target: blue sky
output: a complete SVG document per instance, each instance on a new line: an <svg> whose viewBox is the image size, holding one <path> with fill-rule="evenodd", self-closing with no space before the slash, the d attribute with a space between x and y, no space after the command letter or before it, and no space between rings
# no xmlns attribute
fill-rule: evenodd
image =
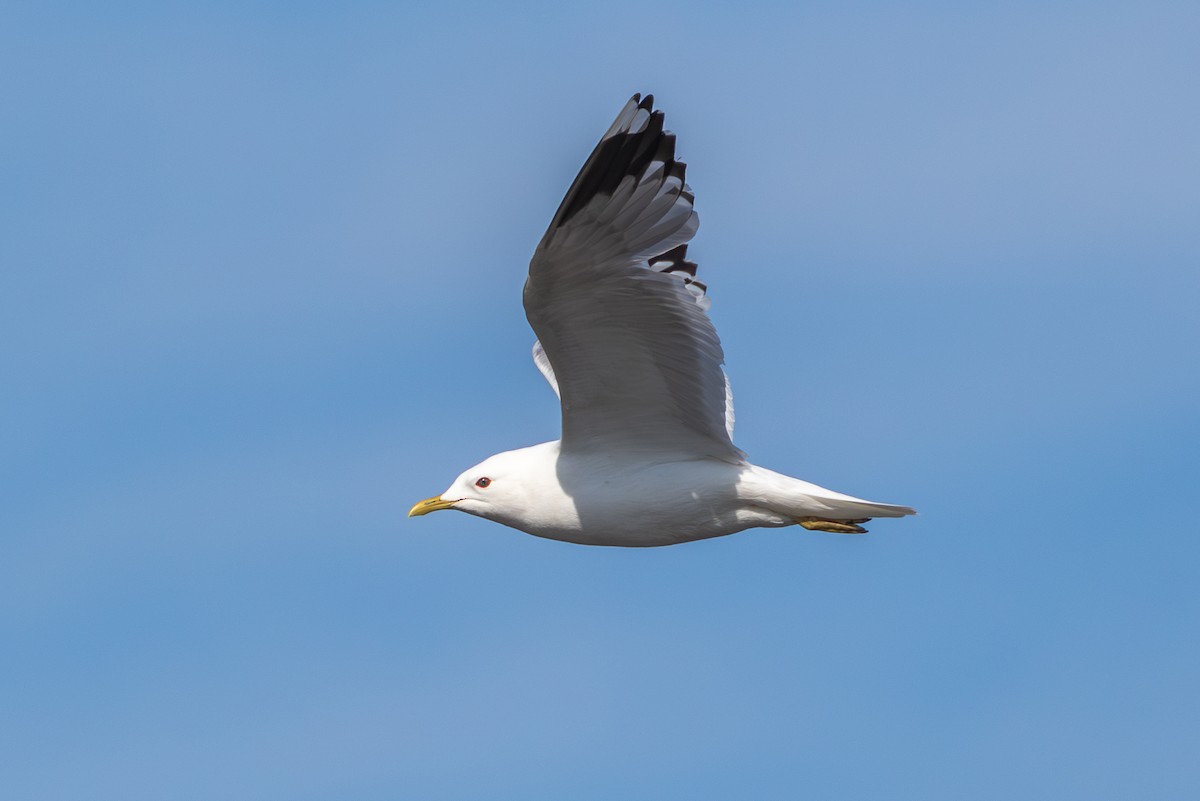
<svg viewBox="0 0 1200 801"><path fill-rule="evenodd" d="M6 123L0 162L0 713L0 785L20 799L785 799L1193 799L1200 790L1198 438L1200 434L1200 112L1195 102L1200 14L1189 3L759 4L615 3L594 6L438 4L7 4L0 13L0 92ZM632 92L654 92L680 142L703 223L691 249L708 283L738 404L738 443L757 462L846 492L918 507L919 518L877 522L867 538L768 529L661 550L592 549L536 539L462 514L406 520L405 510L490 453L557 437L557 403L532 366L519 292L528 258L575 170Z"/></svg>

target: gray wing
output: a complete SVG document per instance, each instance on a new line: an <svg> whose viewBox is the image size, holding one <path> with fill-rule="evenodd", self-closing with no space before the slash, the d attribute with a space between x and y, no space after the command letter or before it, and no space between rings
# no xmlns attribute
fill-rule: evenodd
<svg viewBox="0 0 1200 801"><path fill-rule="evenodd" d="M732 406L719 339L706 312L705 285L695 280L696 265L686 259L686 244L699 226L691 191L685 182L685 164L674 159L674 135L663 130L663 113L653 110L653 97L634 95L600 141L568 191L532 259L523 298L528 319L538 337L533 360L559 394L563 410L563 449L624 449L741 461L744 455L731 444Z"/></svg>
<svg viewBox="0 0 1200 801"><path fill-rule="evenodd" d="M694 279L697 265L684 259L686 252L686 244L673 251L650 260L648 265L653 269L680 275L698 303L706 310L711 303L706 296L706 285ZM543 376L557 397L561 397L558 381L545 350L540 341L535 341L532 350L532 357L536 367ZM736 417L734 409L731 385L727 375L724 375L725 394L724 422L727 435L732 441ZM677 251L680 258L678 264L671 258Z"/></svg>

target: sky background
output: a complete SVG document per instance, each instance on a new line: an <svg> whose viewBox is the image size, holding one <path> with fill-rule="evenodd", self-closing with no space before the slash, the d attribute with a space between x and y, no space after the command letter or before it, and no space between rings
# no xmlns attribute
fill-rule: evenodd
<svg viewBox="0 0 1200 801"><path fill-rule="evenodd" d="M794 799L1195 799L1200 793L1200 464L1200 103L1200 13L1194 3L614 3L597 4L185 3L3 4L0 25L0 789L11 799ZM773 529L656 550L589 548L538 539L458 513L406 520L406 510L491 453L558 437L557 402L532 365L520 294L529 255L578 167L632 92L654 92L679 140L703 224L690 250L708 283L738 405L738 443L759 464L853 494L918 507L920 517L875 523L865 538Z"/></svg>

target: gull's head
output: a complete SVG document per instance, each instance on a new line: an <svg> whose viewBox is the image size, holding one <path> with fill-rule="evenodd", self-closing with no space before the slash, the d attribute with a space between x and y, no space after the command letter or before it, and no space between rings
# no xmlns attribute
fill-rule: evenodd
<svg viewBox="0 0 1200 801"><path fill-rule="evenodd" d="M408 517L420 516L443 509L454 509L485 518L504 521L523 508L527 497L528 448L495 455L462 473L444 493L416 503L409 512Z"/></svg>

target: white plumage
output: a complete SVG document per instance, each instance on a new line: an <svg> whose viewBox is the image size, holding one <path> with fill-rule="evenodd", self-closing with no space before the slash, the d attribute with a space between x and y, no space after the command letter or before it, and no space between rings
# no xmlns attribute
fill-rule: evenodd
<svg viewBox="0 0 1200 801"><path fill-rule="evenodd" d="M602 138L569 189L532 258L524 293L526 315L539 340L532 347L535 364L561 399L562 440L502 453L463 473L445 493L415 505L410 516L451 507L543 537L595 545L655 546L725 535L751 527L800 524L808 528L847 533L864 531L858 524L872 517L897 517L914 513L910 507L873 503L751 465L733 443L733 405L720 342L707 314L709 300L685 249L699 225L683 163L675 160L673 135L663 129L663 113L653 109L653 96L634 95Z"/></svg>

